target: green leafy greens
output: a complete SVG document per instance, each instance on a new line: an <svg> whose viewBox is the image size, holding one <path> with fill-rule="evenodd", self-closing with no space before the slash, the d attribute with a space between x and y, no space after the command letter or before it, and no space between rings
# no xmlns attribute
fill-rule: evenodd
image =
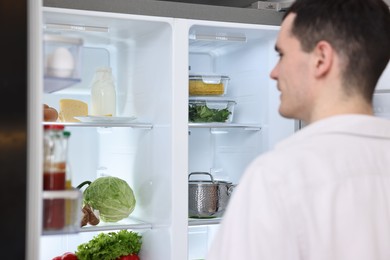
<svg viewBox="0 0 390 260"><path fill-rule="evenodd" d="M76 254L79 260L94 260L99 259L110 260L114 260L120 257L129 255L134 254L138 255L141 248L142 242L142 236L135 232L125 230L121 230L117 232L100 233L87 243L80 244L77 248Z"/></svg>
<svg viewBox="0 0 390 260"><path fill-rule="evenodd" d="M192 122L226 122L226 121L231 113L227 108L221 109L215 109L207 107L207 105L191 105L190 103L189 108L189 121Z"/></svg>

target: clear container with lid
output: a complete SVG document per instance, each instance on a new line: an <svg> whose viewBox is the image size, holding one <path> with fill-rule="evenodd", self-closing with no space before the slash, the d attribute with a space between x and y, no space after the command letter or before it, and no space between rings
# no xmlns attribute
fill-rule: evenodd
<svg viewBox="0 0 390 260"><path fill-rule="evenodd" d="M81 38L62 36L63 35L46 34L43 36L44 46L43 53L44 75L44 91L48 93L54 92L70 86L81 81L81 46L83 45L83 41Z"/></svg>
<svg viewBox="0 0 390 260"><path fill-rule="evenodd" d="M227 93L227 89L228 83L230 79L228 76L222 75L189 75L189 96L222 96Z"/></svg>
<svg viewBox="0 0 390 260"><path fill-rule="evenodd" d="M226 100L204 99L197 99L193 98L189 100L189 122L194 123L231 123L233 119L233 115L236 102L232 100Z"/></svg>
<svg viewBox="0 0 390 260"><path fill-rule="evenodd" d="M67 37L59 35L55 35L45 34L43 38L44 42L44 54L45 76L63 78L80 78L80 48L84 41L80 38L71 37Z"/></svg>

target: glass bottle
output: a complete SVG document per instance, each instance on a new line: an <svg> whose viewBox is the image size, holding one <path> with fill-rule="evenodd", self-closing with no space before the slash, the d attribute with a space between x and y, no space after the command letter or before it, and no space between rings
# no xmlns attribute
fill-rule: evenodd
<svg viewBox="0 0 390 260"><path fill-rule="evenodd" d="M65 176L65 189L72 189L72 171L71 166L69 160L66 161ZM71 135L71 132L69 131L63 131L63 146L66 154L68 159L68 151L69 139Z"/></svg>
<svg viewBox="0 0 390 260"><path fill-rule="evenodd" d="M101 67L96 70L92 83L91 92L91 115L98 116L116 116L116 92L112 74L111 68L107 67Z"/></svg>
<svg viewBox="0 0 390 260"><path fill-rule="evenodd" d="M64 127L63 125L44 125L44 157L43 190L46 191L54 191L65 190L66 174L66 169L67 153L64 147L63 131ZM64 199L45 199L43 205L43 228L46 230L55 230L63 228L65 223L65 203Z"/></svg>

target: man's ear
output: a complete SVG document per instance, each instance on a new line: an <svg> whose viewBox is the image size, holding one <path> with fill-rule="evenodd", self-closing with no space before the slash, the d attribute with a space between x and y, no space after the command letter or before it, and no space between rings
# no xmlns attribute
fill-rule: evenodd
<svg viewBox="0 0 390 260"><path fill-rule="evenodd" d="M319 41L321 42L318 42L313 51L314 59L314 64L315 68L314 69L316 78L317 77L322 77L328 73L329 73L334 61L334 54L335 54L334 50L330 44L328 42L324 41Z"/></svg>

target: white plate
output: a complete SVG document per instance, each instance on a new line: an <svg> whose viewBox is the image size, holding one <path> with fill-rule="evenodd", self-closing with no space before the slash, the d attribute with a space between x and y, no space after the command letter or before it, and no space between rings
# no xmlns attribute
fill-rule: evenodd
<svg viewBox="0 0 390 260"><path fill-rule="evenodd" d="M89 123L128 123L136 119L136 117L121 117L103 116L85 116L83 117L74 117L82 122Z"/></svg>

